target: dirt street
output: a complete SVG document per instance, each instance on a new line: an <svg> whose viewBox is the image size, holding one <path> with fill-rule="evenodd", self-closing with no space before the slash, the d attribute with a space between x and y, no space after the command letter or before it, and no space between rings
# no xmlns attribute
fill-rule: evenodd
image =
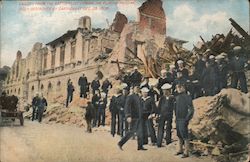
<svg viewBox="0 0 250 162"><path fill-rule="evenodd" d="M113 138L107 130L101 128L91 134L87 133L83 129L78 127L58 124L48 125L50 124L39 124L37 121L33 122L26 120L24 127L18 126L18 123L11 125L0 127L0 162L213 162L210 158L206 157L198 158L194 157L183 159L174 155L177 141L167 147L159 148L147 145L147 151L137 151L136 140L131 140L123 147L124 151L119 150L117 143L121 137L117 136Z"/></svg>

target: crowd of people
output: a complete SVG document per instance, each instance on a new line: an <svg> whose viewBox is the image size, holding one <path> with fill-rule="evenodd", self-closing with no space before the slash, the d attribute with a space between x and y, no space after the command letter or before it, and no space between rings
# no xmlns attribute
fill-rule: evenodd
<svg viewBox="0 0 250 162"><path fill-rule="evenodd" d="M230 54L222 53L215 57L212 51L208 50L204 53L197 53L197 60L193 66L188 68L185 61L180 58L166 69L162 69L160 77L153 80L139 72L138 68L134 67L132 72L128 72L120 78L118 86L114 87L107 77L101 84L97 76L90 84L84 73L79 79L78 84L80 91L80 97L87 99L87 103L85 115L85 119L87 124L87 131L91 133L93 127L105 126L106 110L108 106L111 116L111 136L118 135L122 137L117 146L122 150L123 145L131 138L137 137L138 150L146 150L143 146L149 144L149 138L152 145L159 147L163 147L163 140L164 138L166 146L172 142L172 123L175 114L177 135L179 139L179 147L176 154L180 155L184 158L189 156L189 144L188 125L194 114L194 108L192 102L193 99L203 96L211 96L219 93L221 89L230 87L239 89L244 93L248 92L245 72L249 67L249 63L243 49L239 46L234 46ZM40 122L42 121L43 112L46 111L47 102L43 95L37 93L32 102L32 121L36 119ZM75 89L73 83L69 78L67 86L66 108L72 102ZM116 94L109 95L109 91L112 87ZM108 95L111 96L110 101Z"/></svg>
<svg viewBox="0 0 250 162"><path fill-rule="evenodd" d="M189 147L188 124L193 115L194 111L192 99L203 96L211 96L219 93L221 89L230 87L240 89L244 94L248 92L245 72L249 67L249 63L245 56L241 46L235 46L230 54L222 53L215 57L209 49L203 54L197 54L197 60L192 68L186 69L186 63L181 59L176 60L175 64L169 66L169 68L161 70L161 75L156 83L150 83L150 78L142 75L139 71L137 67L134 67L133 72L125 74L121 79L118 87L113 87L116 93L110 98L109 110L111 114L111 136L120 135L121 139L118 144L120 149L132 137L137 136L138 150L147 150L142 146L149 143L147 138L151 138L151 144L161 148L164 136L166 145L172 143L172 125L173 115L175 114L177 134L179 141L179 149L176 154L182 154L184 158L189 156ZM89 99L85 118L88 124L88 131L91 132L91 127L96 126L105 125L105 111L108 101L108 91L112 86L111 82L106 79L101 87L100 82L97 77L91 84L93 96L90 101ZM90 91L80 86L84 93ZM87 79L84 79L84 85L87 85Z"/></svg>

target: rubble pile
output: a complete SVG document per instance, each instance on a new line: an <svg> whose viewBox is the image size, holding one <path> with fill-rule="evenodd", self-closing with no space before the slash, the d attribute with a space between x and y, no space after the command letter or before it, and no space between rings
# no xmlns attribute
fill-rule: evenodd
<svg viewBox="0 0 250 162"><path fill-rule="evenodd" d="M220 93L212 97L202 97L194 100L195 113L193 118L190 124L191 133L193 136L194 141L193 142L194 147L200 147L204 150L212 154L217 156L218 161L236 161L240 160L239 157L244 157L241 155L247 155L247 146L250 140L250 130L248 127L250 124L250 111L249 107L250 103L250 94L245 94L235 89L223 89Z"/></svg>

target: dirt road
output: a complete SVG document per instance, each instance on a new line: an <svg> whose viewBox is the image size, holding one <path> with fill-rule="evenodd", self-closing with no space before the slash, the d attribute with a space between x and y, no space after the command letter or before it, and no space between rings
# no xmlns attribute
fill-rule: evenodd
<svg viewBox="0 0 250 162"><path fill-rule="evenodd" d="M193 157L186 159L182 159L178 156L174 156L176 142L166 147L160 148L160 149L153 146L146 145L147 151L137 151L136 140L131 140L123 147L124 151L119 150L117 143L121 137L112 137L108 132L101 128L91 134L87 133L81 128L71 126L55 124L51 125L45 124L40 124L37 122L25 121L25 126L23 127L15 125L13 126L4 126L0 127L0 162L213 162L208 157L204 158L199 158Z"/></svg>

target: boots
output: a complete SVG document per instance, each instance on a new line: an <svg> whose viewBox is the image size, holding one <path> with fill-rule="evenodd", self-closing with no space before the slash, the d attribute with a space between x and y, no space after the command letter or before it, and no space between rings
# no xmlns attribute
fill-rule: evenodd
<svg viewBox="0 0 250 162"><path fill-rule="evenodd" d="M189 147L190 143L188 139L186 140L185 140L184 144L185 144L184 148L185 147L184 153L182 157L183 158L189 157Z"/></svg>
<svg viewBox="0 0 250 162"><path fill-rule="evenodd" d="M177 152L176 155L184 154L183 153L183 147L184 141L183 140L179 138L179 142L178 147L179 147Z"/></svg>

